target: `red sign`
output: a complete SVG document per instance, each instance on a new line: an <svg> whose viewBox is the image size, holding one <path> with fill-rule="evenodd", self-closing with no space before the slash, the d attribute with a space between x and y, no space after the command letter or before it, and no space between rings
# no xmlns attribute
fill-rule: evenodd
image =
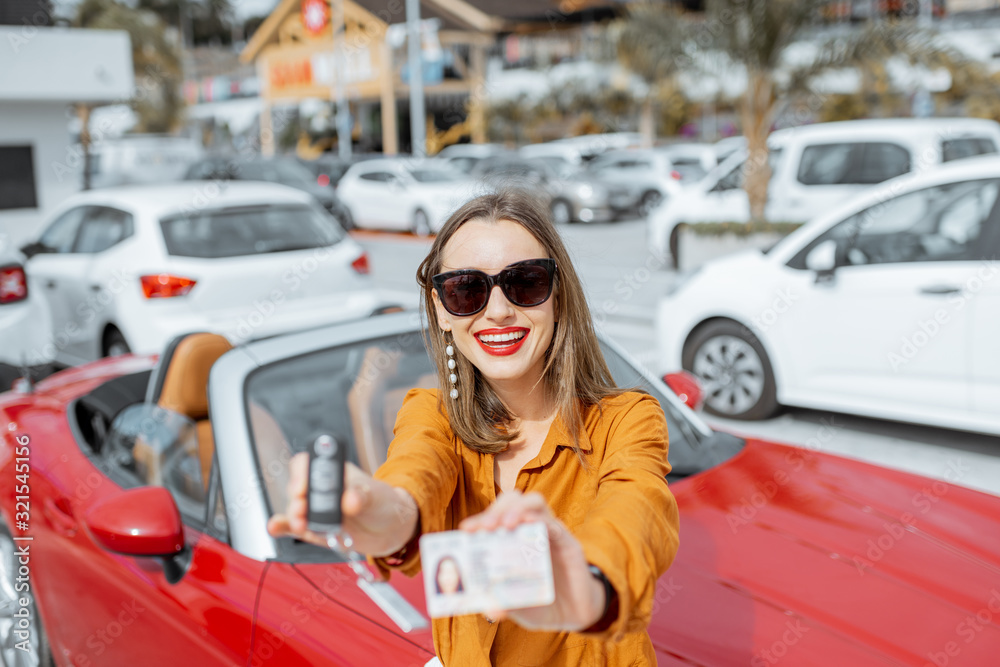
<svg viewBox="0 0 1000 667"><path fill-rule="evenodd" d="M318 35L327 25L330 17L330 9L327 0L302 0L301 7L301 17L302 23L308 32L314 36Z"/></svg>

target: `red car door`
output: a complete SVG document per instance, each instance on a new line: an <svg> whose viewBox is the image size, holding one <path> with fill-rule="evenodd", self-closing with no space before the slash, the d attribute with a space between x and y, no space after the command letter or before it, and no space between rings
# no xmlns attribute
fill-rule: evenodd
<svg viewBox="0 0 1000 667"><path fill-rule="evenodd" d="M84 667L91 665L141 665L145 667L187 665L245 665L250 648L253 606L263 563L238 555L223 541L225 532L185 518L185 540L191 550L191 563L183 577L175 584L168 583L159 559L124 556L106 551L96 543L85 525L86 514L97 502L124 492L108 475L115 474L110 465L85 455L68 427L66 416L54 406L52 410L26 410L18 431L31 437L31 497L32 519L27 533L32 536L30 561L32 585L57 664Z"/></svg>

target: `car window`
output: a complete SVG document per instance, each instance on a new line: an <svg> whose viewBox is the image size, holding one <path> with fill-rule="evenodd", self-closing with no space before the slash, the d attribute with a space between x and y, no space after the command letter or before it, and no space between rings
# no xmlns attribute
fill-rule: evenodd
<svg viewBox="0 0 1000 667"><path fill-rule="evenodd" d="M303 205L265 205L202 211L163 219L160 224L167 251L170 255L205 258L220 258L323 247L337 243L344 235L343 230L330 215L318 207Z"/></svg>
<svg viewBox="0 0 1000 667"><path fill-rule="evenodd" d="M49 227L44 231L39 240L50 252L59 253L71 253L81 225L91 207L82 206L71 209L64 213L51 223Z"/></svg>
<svg viewBox="0 0 1000 667"><path fill-rule="evenodd" d="M133 219L131 215L123 211L107 207L95 207L86 218L83 223L75 243L73 251L77 253L98 253L106 250L133 234Z"/></svg>
<svg viewBox="0 0 1000 667"><path fill-rule="evenodd" d="M435 169L414 169L409 172L416 181L424 183L452 182L462 180L460 175L450 171Z"/></svg>
<svg viewBox="0 0 1000 667"><path fill-rule="evenodd" d="M797 178L799 182L805 185L824 185L844 183L850 169L854 148L853 144L840 143L808 146L803 149Z"/></svg>
<svg viewBox="0 0 1000 667"><path fill-rule="evenodd" d="M737 165L727 174L720 179L712 189L712 191L724 191L740 189L743 187L744 177L744 168L747 162L743 161Z"/></svg>
<svg viewBox="0 0 1000 667"><path fill-rule="evenodd" d="M370 473L385 461L397 413L411 387L437 387L436 372L428 357L420 331L405 334L324 350L285 360L263 367L250 375L246 385L245 399L256 456L271 511L285 507L287 499L287 460L302 450L319 434L330 435L348 445L349 459ZM670 436L670 460L690 462L698 451L698 436L681 412L654 387L644 380L631 364L610 349L604 349L604 355L619 386L642 388L658 399L666 414Z"/></svg>
<svg viewBox="0 0 1000 667"><path fill-rule="evenodd" d="M902 175L910 171L910 154L906 149L898 145L889 143L866 143L861 145L862 149L860 163L852 170L853 174L844 181L845 183L874 184Z"/></svg>
<svg viewBox="0 0 1000 667"><path fill-rule="evenodd" d="M119 413L112 424L102 452L109 475L120 481L126 489L141 486L162 486L172 493L182 516L203 525L207 513L206 490L199 453L197 427L190 418L153 404L137 404Z"/></svg>
<svg viewBox="0 0 1000 667"><path fill-rule="evenodd" d="M387 172L364 172L359 175L359 178L369 181L388 183L393 179L393 175Z"/></svg>
<svg viewBox="0 0 1000 667"><path fill-rule="evenodd" d="M997 204L1000 180L988 179L948 184L923 189L901 195L851 216L812 241L788 263L793 268L805 269L805 258L813 247L829 239L836 240L838 249L838 265L861 265L906 262L985 260L985 241L991 225L996 226Z"/></svg>
<svg viewBox="0 0 1000 667"><path fill-rule="evenodd" d="M807 185L873 184L907 173L910 169L910 154L906 149L896 144L884 142L860 142L812 145L804 148L801 156L797 178L800 183Z"/></svg>
<svg viewBox="0 0 1000 667"><path fill-rule="evenodd" d="M995 143L992 139L985 137L962 137L964 138L951 139L942 141L942 161L945 162L972 157L979 155L997 153L997 147Z"/></svg>

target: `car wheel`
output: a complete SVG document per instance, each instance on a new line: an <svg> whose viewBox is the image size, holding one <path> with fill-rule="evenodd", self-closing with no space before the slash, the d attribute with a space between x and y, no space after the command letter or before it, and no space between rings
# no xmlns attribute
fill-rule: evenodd
<svg viewBox="0 0 1000 667"><path fill-rule="evenodd" d="M722 320L714 322L695 332L685 347L682 362L683 368L695 374L703 384L705 397L704 407L709 413L724 417L750 420L767 418L777 410L776 383L769 359L761 343L747 328L732 321Z"/></svg>
<svg viewBox="0 0 1000 667"><path fill-rule="evenodd" d="M110 357L121 356L132 352L123 335L119 330L112 328L105 335L103 348L105 357Z"/></svg>
<svg viewBox="0 0 1000 667"><path fill-rule="evenodd" d="M423 210L417 209L414 214L411 229L415 235L423 237L429 236L431 232L429 220L427 215Z"/></svg>
<svg viewBox="0 0 1000 667"><path fill-rule="evenodd" d="M662 202L663 198L662 194L657 191L648 191L642 195L638 208L639 215L643 218L648 217L651 212Z"/></svg>
<svg viewBox="0 0 1000 667"><path fill-rule="evenodd" d="M553 222L558 225L563 224L570 224L573 220L572 207L566 200L554 200L551 205L551 214Z"/></svg>
<svg viewBox="0 0 1000 667"><path fill-rule="evenodd" d="M50 646L31 591L19 591L17 587L19 575L19 567L15 543L8 528L0 522L0 663L5 667L50 667L53 663ZM19 603L22 598L27 598L30 617L15 616L16 612L23 608ZM27 627L22 626L21 622L27 622ZM24 634L15 634L16 629ZM27 647L26 651L19 647Z"/></svg>

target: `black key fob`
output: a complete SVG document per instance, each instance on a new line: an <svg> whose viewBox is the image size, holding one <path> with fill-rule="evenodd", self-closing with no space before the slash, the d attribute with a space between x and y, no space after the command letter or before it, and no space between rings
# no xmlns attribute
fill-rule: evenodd
<svg viewBox="0 0 1000 667"><path fill-rule="evenodd" d="M329 434L321 434L313 438L309 446L309 462L307 500L307 528L315 532L328 534L338 532L342 521L341 500L344 486L347 446Z"/></svg>

